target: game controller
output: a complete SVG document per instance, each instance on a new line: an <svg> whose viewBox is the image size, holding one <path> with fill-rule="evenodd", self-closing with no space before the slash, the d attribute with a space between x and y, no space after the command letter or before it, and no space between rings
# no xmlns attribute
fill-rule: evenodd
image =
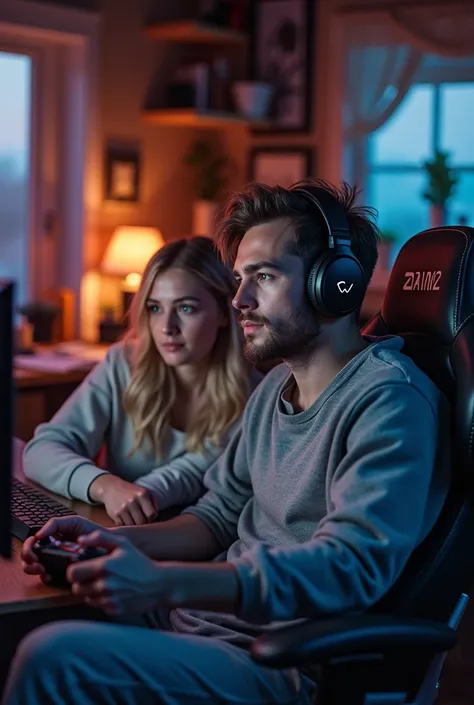
<svg viewBox="0 0 474 705"><path fill-rule="evenodd" d="M102 556L108 553L106 549L95 547L83 547L76 543L59 539L52 536L48 536L35 542L33 546L33 550L50 579L49 584L58 587L70 589L71 586L66 577L67 567L72 563L83 561Z"/></svg>

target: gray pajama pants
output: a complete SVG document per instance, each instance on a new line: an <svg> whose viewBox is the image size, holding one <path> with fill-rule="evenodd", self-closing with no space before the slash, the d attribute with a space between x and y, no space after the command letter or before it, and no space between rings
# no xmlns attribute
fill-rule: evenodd
<svg viewBox="0 0 474 705"><path fill-rule="evenodd" d="M64 621L45 625L31 633L22 641L13 662L1 705L205 705L224 705L310 705L312 691L311 682L294 671L281 671L264 668L254 663L246 651L221 640L142 627L86 621Z"/></svg>

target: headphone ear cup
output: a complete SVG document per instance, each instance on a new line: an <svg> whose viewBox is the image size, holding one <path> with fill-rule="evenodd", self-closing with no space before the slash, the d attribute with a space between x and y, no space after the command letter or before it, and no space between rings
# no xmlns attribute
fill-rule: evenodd
<svg viewBox="0 0 474 705"><path fill-rule="evenodd" d="M307 281L307 295L314 309L321 315L327 315L322 311L325 307L322 299L322 295L320 283L322 279L322 271L326 268L325 263L328 258L333 256L327 252L326 252L316 259L310 270Z"/></svg>
<svg viewBox="0 0 474 705"><path fill-rule="evenodd" d="M309 274L307 284L307 293L312 305L320 315L330 318L336 318L345 316L360 307L364 298L366 289L364 272L359 262L352 254L335 254L328 252L316 260Z"/></svg>

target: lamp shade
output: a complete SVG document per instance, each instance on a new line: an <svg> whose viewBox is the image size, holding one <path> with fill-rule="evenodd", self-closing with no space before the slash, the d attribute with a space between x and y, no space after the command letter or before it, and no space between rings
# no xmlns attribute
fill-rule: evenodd
<svg viewBox="0 0 474 705"><path fill-rule="evenodd" d="M131 226L121 226L116 228L106 250L102 261L101 270L106 275L124 277L132 273L142 274L145 267L150 258L166 243L159 228Z"/></svg>

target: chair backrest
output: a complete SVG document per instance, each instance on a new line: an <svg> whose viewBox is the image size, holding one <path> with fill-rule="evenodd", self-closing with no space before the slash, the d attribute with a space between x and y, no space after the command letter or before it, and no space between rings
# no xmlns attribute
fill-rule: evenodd
<svg viewBox="0 0 474 705"><path fill-rule="evenodd" d="M372 611L403 614L448 621L462 592L468 592L474 575L474 492L472 484L474 431L474 228L453 226L427 230L410 239L400 251L392 271L381 311L372 318L364 329L365 334L375 335L394 334L401 336L405 342L404 350L449 398L452 412L452 442L454 455L451 487L442 512L432 532L412 556L396 584Z"/></svg>

